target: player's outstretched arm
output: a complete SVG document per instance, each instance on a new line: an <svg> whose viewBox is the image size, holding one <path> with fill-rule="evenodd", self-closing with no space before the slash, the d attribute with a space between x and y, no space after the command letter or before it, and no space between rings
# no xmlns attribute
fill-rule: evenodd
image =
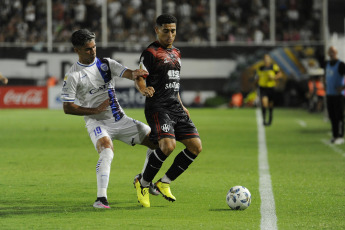
<svg viewBox="0 0 345 230"><path fill-rule="evenodd" d="M142 95L147 97L151 97L153 96L155 92L154 88L150 86L148 87L146 87L146 82L144 78L142 77L137 77L139 78L135 79L135 86Z"/></svg>
<svg viewBox="0 0 345 230"><path fill-rule="evenodd" d="M63 103L63 107L65 114L78 115L82 116L85 115L91 115L98 114L107 110L110 103L108 99L95 108L90 108L82 107L77 105L72 102L65 102Z"/></svg>
<svg viewBox="0 0 345 230"><path fill-rule="evenodd" d="M122 77L125 78L129 79L130 80L135 80L139 77L147 77L148 73L149 74L146 70L140 69L132 70L128 69L123 73Z"/></svg>

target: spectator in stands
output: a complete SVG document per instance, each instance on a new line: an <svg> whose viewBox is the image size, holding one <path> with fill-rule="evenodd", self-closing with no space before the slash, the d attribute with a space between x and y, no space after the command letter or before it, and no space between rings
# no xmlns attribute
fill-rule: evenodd
<svg viewBox="0 0 345 230"><path fill-rule="evenodd" d="M216 0L216 7L217 21L216 36L218 41L239 41L250 42L255 41L264 42L269 39L269 0L238 1ZM22 42L38 43L47 42L46 30L47 26L46 14L47 0L26 0L0 1L0 42ZM154 0L108 0L108 42L128 42L127 37L131 37L131 44L154 39L151 35L149 39L141 38L142 33L154 27L153 19L156 13L156 5ZM276 0L276 6L277 10L276 37L279 41L288 40L305 41L319 39L320 35L319 23L322 6L317 0L305 0L301 1L291 0ZM76 30L84 25L95 32L99 42L102 28L100 24L102 0L52 0L53 6L53 42L63 43L68 41L72 31ZM209 40L210 18L210 2L206 0L195 1L181 0L162 1L163 11L177 16L178 22L177 40L181 42L201 43Z"/></svg>
<svg viewBox="0 0 345 230"><path fill-rule="evenodd" d="M25 20L28 24L30 29L34 27L34 25L36 18L36 10L35 6L32 1L29 1L25 9Z"/></svg>

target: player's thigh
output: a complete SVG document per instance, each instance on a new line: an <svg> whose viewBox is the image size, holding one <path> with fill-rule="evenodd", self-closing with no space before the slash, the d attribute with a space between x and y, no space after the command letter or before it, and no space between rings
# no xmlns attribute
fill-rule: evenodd
<svg viewBox="0 0 345 230"><path fill-rule="evenodd" d="M145 111L145 113L146 119L151 129L150 138L154 143L158 143L159 140L166 138L175 139L175 132L174 128L175 122L170 118L169 114L166 113L161 111L157 112L151 112Z"/></svg>
<svg viewBox="0 0 345 230"><path fill-rule="evenodd" d="M261 98L262 106L264 107L268 107L269 105L269 100L268 96L262 96Z"/></svg>
<svg viewBox="0 0 345 230"><path fill-rule="evenodd" d="M176 123L174 127L175 130L176 140L182 142L182 140L194 138L199 138L199 134L195 125L188 115L187 117L187 115L183 117L175 117Z"/></svg>
<svg viewBox="0 0 345 230"><path fill-rule="evenodd" d="M268 96L268 100L270 105L273 105L275 96L275 91L274 87L270 88L269 89Z"/></svg>
<svg viewBox="0 0 345 230"><path fill-rule="evenodd" d="M121 125L121 127L116 128L116 129L113 135L114 139L116 139L133 146L137 144L142 144L144 141L146 137L150 132L150 127L147 125L137 120L133 119L129 117L124 117L120 120L125 119Z"/></svg>
<svg viewBox="0 0 345 230"><path fill-rule="evenodd" d="M87 125L87 129L91 140L95 148L98 152L100 152L105 148L109 148L113 149L112 139L111 138L106 127L103 125L99 123L93 123L95 124L91 124Z"/></svg>
<svg viewBox="0 0 345 230"><path fill-rule="evenodd" d="M176 125L175 126L175 133L178 141L179 141L185 145L187 149L193 153L193 154L197 155L201 152L202 148L202 145L200 137L195 125L194 124L190 118L190 117L186 116L186 117L178 119L178 121Z"/></svg>

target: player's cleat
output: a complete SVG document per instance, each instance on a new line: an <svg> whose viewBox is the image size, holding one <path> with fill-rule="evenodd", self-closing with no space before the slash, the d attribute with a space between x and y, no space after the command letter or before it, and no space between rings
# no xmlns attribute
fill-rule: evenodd
<svg viewBox="0 0 345 230"><path fill-rule="evenodd" d="M334 140L334 144L336 145L339 145L344 144L344 138L337 138Z"/></svg>
<svg viewBox="0 0 345 230"><path fill-rule="evenodd" d="M150 207L149 192L149 188L147 187L142 187L141 184L139 180L139 178L137 178L135 184L135 186L137 193L138 202L144 207Z"/></svg>
<svg viewBox="0 0 345 230"><path fill-rule="evenodd" d="M156 196L160 194L160 193L155 185L155 183L154 185L151 181L150 183L149 188L149 193ZM133 184L135 189L135 184L137 177L138 179L139 180L140 180L142 176L141 174L137 174L134 179Z"/></svg>
<svg viewBox="0 0 345 230"><path fill-rule="evenodd" d="M175 200L176 202L176 198L172 195L170 188L170 184L168 183L161 182L161 180L160 180L155 183L155 184L160 193L161 193L166 200L174 202Z"/></svg>
<svg viewBox="0 0 345 230"><path fill-rule="evenodd" d="M106 209L110 209L110 207L106 198L104 197L97 197L97 199L93 205L94 208Z"/></svg>

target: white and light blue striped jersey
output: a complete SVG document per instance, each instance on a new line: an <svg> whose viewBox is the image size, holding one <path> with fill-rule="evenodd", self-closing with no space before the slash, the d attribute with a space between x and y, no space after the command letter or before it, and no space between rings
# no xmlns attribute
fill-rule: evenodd
<svg viewBox="0 0 345 230"><path fill-rule="evenodd" d="M94 115L88 115L84 117L86 124L95 120L105 120L115 118L115 120L120 119L124 115L124 111L119 104L114 93L115 81L115 77L121 77L127 68L116 61L112 59L106 58L109 64L111 75L109 82L105 81L101 73L102 70L106 71L107 66L101 63L99 59L95 57L95 61L89 65L82 64L79 62L74 63L70 69L66 74L64 79L61 96L62 102L74 102L83 107L90 108L94 108L98 106L111 96L112 104L107 111Z"/></svg>

